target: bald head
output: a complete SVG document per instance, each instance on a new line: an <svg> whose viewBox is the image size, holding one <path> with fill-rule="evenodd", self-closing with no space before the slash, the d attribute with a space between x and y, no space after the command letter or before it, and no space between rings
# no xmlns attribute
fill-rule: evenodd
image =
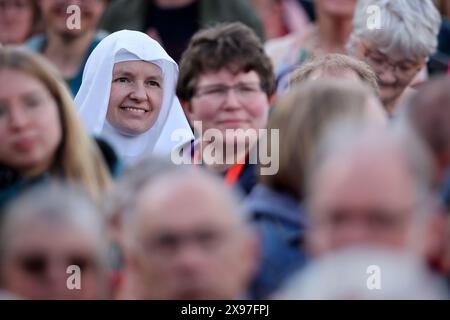
<svg viewBox="0 0 450 320"><path fill-rule="evenodd" d="M168 174L150 184L146 185L141 192L136 202L136 223L142 227L147 227L141 224L146 222L152 225L152 228L165 228L174 221L180 224L176 228L189 225L214 225L218 224L232 228L238 227L241 223L243 215L239 213L240 209L237 204L237 200L223 184L222 181L203 173L204 172L189 171L181 173Z"/></svg>
<svg viewBox="0 0 450 320"><path fill-rule="evenodd" d="M199 170L192 169L160 176L142 189L137 196L135 210L131 215L126 228L131 260L142 285L139 297L149 299L233 299L244 293L253 271L255 259L254 239L244 222L243 216L237 200L219 179Z"/></svg>
<svg viewBox="0 0 450 320"><path fill-rule="evenodd" d="M309 193L308 202L312 224L310 239L314 251L319 254L352 245L371 244L381 245L393 248L421 250L417 242L418 236L425 228L428 211L424 209L429 189L429 175L426 169L429 165L429 158L419 143L407 142L394 133L385 130L375 129L357 131L340 127L323 145L313 168L309 183ZM413 142L415 136L411 135L407 138Z"/></svg>

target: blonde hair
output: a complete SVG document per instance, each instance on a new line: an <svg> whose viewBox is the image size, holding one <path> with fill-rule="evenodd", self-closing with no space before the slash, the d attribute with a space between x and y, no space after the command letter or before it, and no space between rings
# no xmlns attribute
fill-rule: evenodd
<svg viewBox="0 0 450 320"><path fill-rule="evenodd" d="M377 81L377 76L370 66L364 62L349 56L341 54L329 54L318 58L310 60L294 71L291 75L289 82L290 87L308 80L312 73L316 71L320 71L327 75L334 76L338 76L347 71L353 71L361 80L372 88L377 95L379 91L379 87Z"/></svg>
<svg viewBox="0 0 450 320"><path fill-rule="evenodd" d="M98 147L85 131L76 113L75 106L73 102L72 97L65 83L58 73L55 68L44 59L38 55L20 48L6 47L0 47L0 69L7 69L20 71L30 75L43 83L57 103L62 132L63 134L62 139L49 170L52 176L59 176L62 172L62 177L70 183L79 184L84 188L95 202L99 202L104 192L112 183L111 177L107 169L103 158Z"/></svg>
<svg viewBox="0 0 450 320"><path fill-rule="evenodd" d="M367 117L369 112L367 107L369 98L374 95L366 85L347 80L325 79L319 82L315 81L306 82L301 88L296 87L278 101L269 120L269 130L279 129L279 158L279 172L275 175L261 175L260 181L271 188L288 192L300 199L304 196L303 182L309 161L322 135L331 124L341 119L361 119ZM269 153L272 146L269 143Z"/></svg>

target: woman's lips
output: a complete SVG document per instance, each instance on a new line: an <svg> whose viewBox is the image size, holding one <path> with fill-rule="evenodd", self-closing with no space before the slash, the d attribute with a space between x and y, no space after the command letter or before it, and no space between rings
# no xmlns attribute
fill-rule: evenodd
<svg viewBox="0 0 450 320"><path fill-rule="evenodd" d="M15 150L21 152L27 152L31 150L33 148L34 144L34 139L30 137L26 137L28 138L20 138L16 140L13 144L14 151Z"/></svg>

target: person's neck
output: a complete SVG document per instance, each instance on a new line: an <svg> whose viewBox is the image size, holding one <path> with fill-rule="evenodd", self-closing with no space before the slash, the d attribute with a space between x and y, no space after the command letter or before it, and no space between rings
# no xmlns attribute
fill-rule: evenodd
<svg viewBox="0 0 450 320"><path fill-rule="evenodd" d="M21 170L19 170L21 176L29 180L36 178L42 175L47 171L49 166L48 165L46 162L45 164L38 166L31 167L29 168L25 168Z"/></svg>
<svg viewBox="0 0 450 320"><path fill-rule="evenodd" d="M71 78L78 70L95 35L95 31L91 30L86 32L79 36L71 38L66 38L54 32L49 32L45 49L44 50L44 54L58 69L64 78Z"/></svg>
<svg viewBox="0 0 450 320"><path fill-rule="evenodd" d="M155 0L155 5L160 8L163 9L170 9L183 7L187 6L191 4L197 0Z"/></svg>
<svg viewBox="0 0 450 320"><path fill-rule="evenodd" d="M319 35L319 45L322 50L327 53L346 53L345 47L349 37L352 30L352 18L344 19L334 19L326 17L319 17L317 23Z"/></svg>
<svg viewBox="0 0 450 320"><path fill-rule="evenodd" d="M214 144L214 142L202 142L202 160L204 165L213 171L218 172L224 172L233 166L240 163L243 164L249 151L249 147L247 146L237 147L235 144L234 148L229 145L228 147L224 144L221 146ZM214 163L211 158L215 159Z"/></svg>

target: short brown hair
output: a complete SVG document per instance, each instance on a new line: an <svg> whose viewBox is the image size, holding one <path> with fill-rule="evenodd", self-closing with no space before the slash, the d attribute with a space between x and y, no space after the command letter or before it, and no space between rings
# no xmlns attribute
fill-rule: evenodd
<svg viewBox="0 0 450 320"><path fill-rule="evenodd" d="M370 86L378 96L379 89L376 74L368 64L355 58L341 54L329 54L324 56L308 61L292 73L289 83L289 87L307 80L313 72L318 70L328 75L337 76L344 71L354 71L362 81Z"/></svg>
<svg viewBox="0 0 450 320"><path fill-rule="evenodd" d="M198 31L191 39L188 46L181 59L179 69L180 69L176 92L178 96L181 100L188 101L193 97L196 85L200 76L205 73L210 72L216 72L224 68L235 74L242 72L248 72L253 70L259 75L261 82L261 87L268 96L272 95L275 90L275 77L271 60L265 53L263 44L253 30L243 24L238 22L232 23L224 23Z"/></svg>

